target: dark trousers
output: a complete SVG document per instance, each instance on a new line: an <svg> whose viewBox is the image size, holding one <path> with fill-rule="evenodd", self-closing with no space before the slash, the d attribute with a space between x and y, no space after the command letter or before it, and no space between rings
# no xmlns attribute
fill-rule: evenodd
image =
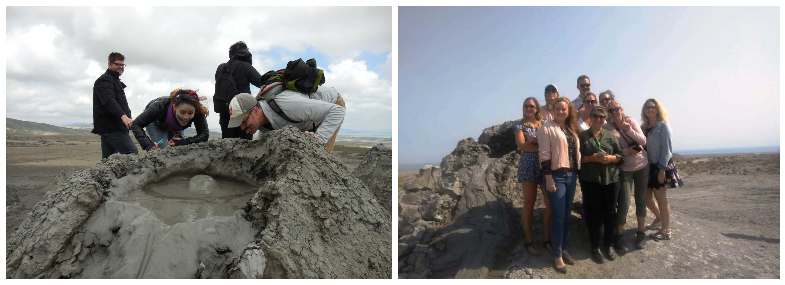
<svg viewBox="0 0 785 285"><path fill-rule="evenodd" d="M101 138L102 159L107 158L111 155L115 153L128 154L138 154L138 149L129 135L129 131L119 131L115 132L99 134Z"/></svg>
<svg viewBox="0 0 785 285"><path fill-rule="evenodd" d="M613 245L614 236L616 225L615 221L616 215L616 205L619 192L619 182L606 185L602 185L596 182L582 181L582 190L584 201L585 219L589 233L591 248L595 249L599 248L600 228L604 226L604 235L603 239L605 248Z"/></svg>
<svg viewBox="0 0 785 285"><path fill-rule="evenodd" d="M245 130L243 130L239 127L233 128L228 128L229 119L230 117L228 113L219 113L219 124L221 128L222 134L222 138L241 138L249 140L253 140L253 133L247 134Z"/></svg>

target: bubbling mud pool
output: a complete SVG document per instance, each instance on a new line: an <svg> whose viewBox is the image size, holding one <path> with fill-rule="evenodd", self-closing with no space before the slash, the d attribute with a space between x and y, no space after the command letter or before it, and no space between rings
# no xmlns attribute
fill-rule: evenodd
<svg viewBox="0 0 785 285"><path fill-rule="evenodd" d="M169 177L159 182L150 184L139 190L130 192L127 196L117 199L123 202L134 203L153 212L162 222L168 225L193 222L205 218L217 216L232 216L235 211L243 207L253 196L256 191L257 187L223 178L210 176L202 174L182 174Z"/></svg>

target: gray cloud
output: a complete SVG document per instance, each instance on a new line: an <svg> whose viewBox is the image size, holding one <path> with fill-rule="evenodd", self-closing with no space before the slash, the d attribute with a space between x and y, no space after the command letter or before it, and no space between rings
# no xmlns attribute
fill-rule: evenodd
<svg viewBox="0 0 785 285"><path fill-rule="evenodd" d="M95 79L106 70L108 52L115 51L125 54L128 66L121 79L129 86L126 92L135 117L151 99L168 95L175 87L198 88L203 96L212 97L214 84L213 76L217 65L228 60L228 46L240 39L245 41L254 53L254 66L261 72L280 67L292 58L271 58L261 54L275 47L294 54L312 49L329 56L330 66L339 66L346 61L357 64L361 53L383 54L391 52L391 7L166 7L144 8L114 7L6 7L6 69L7 117L50 123L92 122L92 86ZM361 67L335 71L329 70L328 84L347 96L347 104L368 107L373 115L369 118L348 115L345 124L354 129L391 129L391 65L389 56L383 68L384 78ZM218 129L217 116L209 116L210 129ZM364 112L357 111L357 115L364 116ZM390 114L379 116L382 111Z"/></svg>

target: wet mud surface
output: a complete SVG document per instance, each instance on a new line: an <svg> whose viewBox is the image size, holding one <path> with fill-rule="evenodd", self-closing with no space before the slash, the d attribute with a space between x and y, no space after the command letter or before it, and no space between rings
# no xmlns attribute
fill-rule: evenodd
<svg viewBox="0 0 785 285"><path fill-rule="evenodd" d="M291 127L264 135L259 141L218 140L135 155L114 155L90 168L63 171L38 190L45 197L36 203L7 241L7 278L387 278L391 277L390 213L380 203L371 187L351 175L347 168L304 134ZM193 174L204 174L229 180L213 182L194 188ZM25 203L18 198L6 208L23 211ZM173 205L147 204L152 201L176 200ZM7 193L22 187L9 187L23 178L7 182ZM224 209L211 208L210 203L232 204ZM390 165L390 161L367 166Z"/></svg>

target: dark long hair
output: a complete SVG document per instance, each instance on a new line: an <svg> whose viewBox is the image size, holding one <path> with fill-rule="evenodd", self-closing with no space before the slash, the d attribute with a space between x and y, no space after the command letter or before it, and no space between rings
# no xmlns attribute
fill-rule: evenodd
<svg viewBox="0 0 785 285"><path fill-rule="evenodd" d="M178 88L170 93L170 101L174 103L175 107L176 107L182 104L188 104L194 106L199 112L205 116L209 116L209 110L200 103L196 91L188 89L182 89Z"/></svg>

